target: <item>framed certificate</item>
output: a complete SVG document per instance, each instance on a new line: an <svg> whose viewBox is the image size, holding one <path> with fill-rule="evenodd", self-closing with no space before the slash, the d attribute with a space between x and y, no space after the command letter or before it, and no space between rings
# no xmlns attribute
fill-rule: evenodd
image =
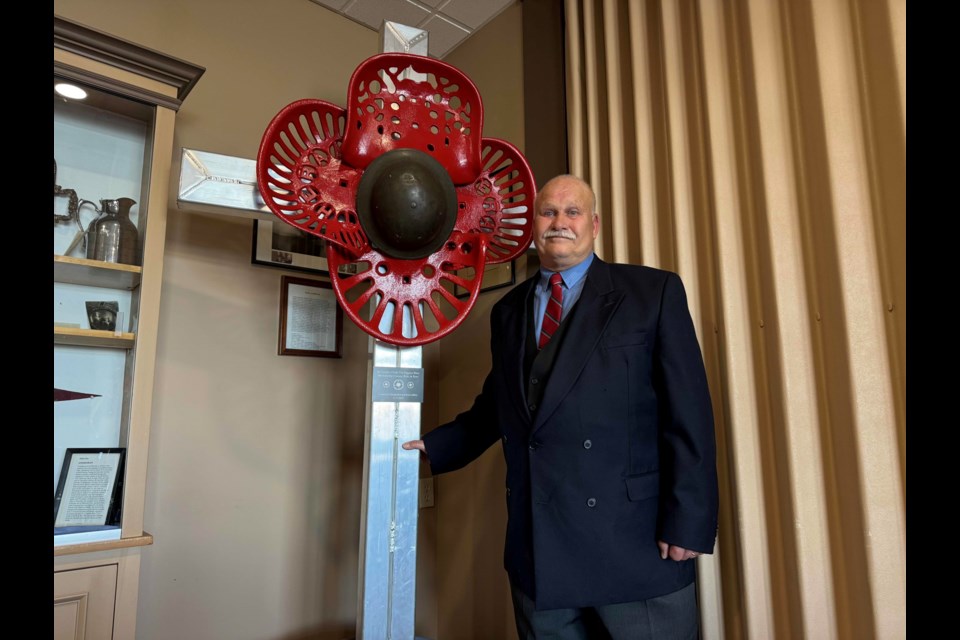
<svg viewBox="0 0 960 640"><path fill-rule="evenodd" d="M329 282L283 275L281 281L280 313L278 355L330 357L340 358L342 354L342 310Z"/></svg>

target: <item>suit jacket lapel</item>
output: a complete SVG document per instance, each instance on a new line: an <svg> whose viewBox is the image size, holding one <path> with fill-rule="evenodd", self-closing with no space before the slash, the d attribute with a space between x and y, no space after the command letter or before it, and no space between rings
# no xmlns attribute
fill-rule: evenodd
<svg viewBox="0 0 960 640"><path fill-rule="evenodd" d="M595 257L591 265L580 297L576 304L576 312L569 317L571 324L566 330L566 335L555 360L533 428L534 433L549 419L578 378L589 357L597 347L608 323L624 297L624 293L613 289L607 264Z"/></svg>
<svg viewBox="0 0 960 640"><path fill-rule="evenodd" d="M515 303L504 308L502 325L504 329L502 362L504 369L502 374L508 388L511 399L514 403L519 414L529 417L526 400L525 382L523 378L523 359L525 351L527 320L527 314L532 313L532 299L534 287L539 275L538 274L520 286L525 287L525 291L521 291Z"/></svg>

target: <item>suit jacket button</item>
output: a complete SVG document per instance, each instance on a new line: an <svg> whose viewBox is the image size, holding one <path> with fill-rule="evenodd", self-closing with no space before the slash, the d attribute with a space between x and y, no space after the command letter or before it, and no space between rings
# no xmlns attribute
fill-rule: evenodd
<svg viewBox="0 0 960 640"><path fill-rule="evenodd" d="M535 441L531 441L529 444L529 448L532 452L533 451L537 449L539 445L539 442Z"/></svg>
<svg viewBox="0 0 960 640"><path fill-rule="evenodd" d="M596 499L592 497L588 499L586 503L588 507L595 507L596 503Z"/></svg>
<svg viewBox="0 0 960 640"><path fill-rule="evenodd" d="M528 408L530 412L534 412L536 410L537 406L536 404L530 403L532 404L528 405Z"/></svg>
<svg viewBox="0 0 960 640"><path fill-rule="evenodd" d="M583 446L585 449L589 449L592 447L592 443L591 440L588 439L583 442Z"/></svg>
<svg viewBox="0 0 960 640"><path fill-rule="evenodd" d="M538 384L539 382L538 378L534 377L532 379L531 377L530 383L534 385Z"/></svg>

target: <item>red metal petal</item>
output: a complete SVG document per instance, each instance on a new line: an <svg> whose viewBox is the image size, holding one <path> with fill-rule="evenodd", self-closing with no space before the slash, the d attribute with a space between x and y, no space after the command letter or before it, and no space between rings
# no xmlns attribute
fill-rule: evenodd
<svg viewBox="0 0 960 640"><path fill-rule="evenodd" d="M465 234L454 231L445 246L427 258L414 260L405 260L386 257L373 249L357 257L352 257L338 247L329 244L327 251L328 265L334 290L345 313L365 332L385 342L402 346L425 345L452 332L470 312L476 300L482 279L485 249L485 240L480 234ZM404 338L402 326L404 308L416 330ZM373 307L372 315L365 311Z"/></svg>
<svg viewBox="0 0 960 640"><path fill-rule="evenodd" d="M340 160L345 119L343 108L320 100L304 99L292 103L279 112L270 123L263 136L257 158L257 179L261 195L270 210L281 220L355 253L364 251L370 246L355 211L355 195L361 172Z"/></svg>
<svg viewBox="0 0 960 640"><path fill-rule="evenodd" d="M486 262L493 264L511 261L524 253L530 245L533 227L533 214L536 187L531 169L521 152L507 141L484 137L482 155L483 167L481 175L474 183L456 189L460 209L455 229L463 232L482 233L487 236Z"/></svg>
<svg viewBox="0 0 960 640"><path fill-rule="evenodd" d="M471 80L457 68L438 60L411 54L389 53L371 57L361 63L351 77L346 114L348 123L344 136L342 151L344 161L357 169L363 169L384 152L399 148L414 148L431 154L447 169L455 185L471 184L479 174L483 111L479 92Z"/></svg>

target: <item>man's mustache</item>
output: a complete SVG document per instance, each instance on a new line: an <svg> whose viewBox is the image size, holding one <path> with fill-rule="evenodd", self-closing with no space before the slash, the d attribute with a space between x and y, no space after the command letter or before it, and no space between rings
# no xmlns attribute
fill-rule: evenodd
<svg viewBox="0 0 960 640"><path fill-rule="evenodd" d="M565 230L549 230L543 233L542 239L548 239L556 237L562 238L570 240L576 240L576 235L569 231Z"/></svg>

